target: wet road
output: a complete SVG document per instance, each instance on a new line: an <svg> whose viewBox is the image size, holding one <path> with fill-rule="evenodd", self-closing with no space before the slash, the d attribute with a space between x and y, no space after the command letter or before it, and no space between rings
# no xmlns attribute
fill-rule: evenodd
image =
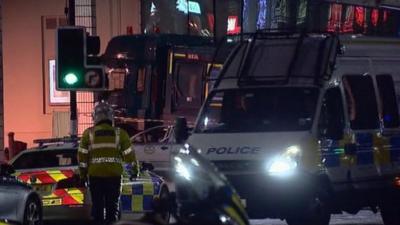
<svg viewBox="0 0 400 225"><path fill-rule="evenodd" d="M380 214L374 214L373 212L369 211L362 211L355 215L344 214L338 215L334 215L332 216L330 225L383 225L382 218L381 220ZM251 225L286 225L285 221L277 220L266 219L264 220L251 220ZM88 223L80 223L74 222L66 223L62 223L58 221L59 222L53 223L47 223L44 225L88 225Z"/></svg>

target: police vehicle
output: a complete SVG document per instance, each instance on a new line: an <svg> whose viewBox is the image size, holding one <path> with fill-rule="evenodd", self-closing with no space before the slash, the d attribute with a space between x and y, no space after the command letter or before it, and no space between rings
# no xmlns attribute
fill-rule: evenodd
<svg viewBox="0 0 400 225"><path fill-rule="evenodd" d="M177 190L171 194L170 198L166 204L175 218L174 225L248 225L250 224L247 214L238 194L228 181L226 177L208 160L203 157L199 152L200 150L192 146L186 145L181 145L178 149L171 154L171 168L173 172L173 180ZM116 225L139 225L137 222L120 220ZM150 225L152 223L140 223L140 225Z"/></svg>
<svg viewBox="0 0 400 225"><path fill-rule="evenodd" d="M4 162L0 162L0 225L6 225L10 223L18 223L24 225L42 225L42 206L41 202L40 197L30 186L20 181L14 176L13 177L14 170L12 166Z"/></svg>
<svg viewBox="0 0 400 225"><path fill-rule="evenodd" d="M305 224L328 225L331 214L344 212L355 213L367 206L375 212L380 209L385 225L399 224L400 218L400 185L400 121L399 117L400 75L400 42L396 39L366 37L357 35L341 36L322 34L256 33L237 46L226 62L217 83L200 111L194 130L187 142L201 149L204 156L212 161L227 176L245 203L250 217L255 218L271 217L285 219L288 224Z"/></svg>
<svg viewBox="0 0 400 225"><path fill-rule="evenodd" d="M40 194L43 205L43 216L45 220L91 220L91 201L89 189L79 178L77 154L78 143L76 139L64 138L49 139L37 140L35 142L39 144L37 147L24 151L17 155L11 162L16 171L16 175L21 181L30 185ZM135 213L142 213L150 219L156 216L160 220L169 221L169 213L164 211L155 213L153 209L153 201L159 199L168 198L169 192L168 188L165 184L163 179L152 172L152 165L143 163L141 172L139 177L135 179L131 179L128 173L124 173L122 184L122 191L120 205L122 216Z"/></svg>
<svg viewBox="0 0 400 225"><path fill-rule="evenodd" d="M174 127L171 125L161 125L150 128L138 133L131 137L131 142L134 147L137 158L150 163L155 167L154 172L163 177L167 181L171 181L172 179L170 171L171 166L169 160L170 162L170 154L172 149L171 143L173 142L174 134Z"/></svg>

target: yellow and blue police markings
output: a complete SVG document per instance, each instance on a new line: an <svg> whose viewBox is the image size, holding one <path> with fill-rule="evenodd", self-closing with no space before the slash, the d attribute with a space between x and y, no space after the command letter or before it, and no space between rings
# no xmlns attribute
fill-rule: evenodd
<svg viewBox="0 0 400 225"><path fill-rule="evenodd" d="M147 176L143 173L138 179L131 181L122 183L121 203L121 207L122 213L127 213L132 212L136 213L145 212L149 212L153 211L152 205L154 198L159 197L161 187L163 183L163 180L155 174L149 172Z"/></svg>
<svg viewBox="0 0 400 225"><path fill-rule="evenodd" d="M377 133L368 132L354 133L354 142L352 142L350 137L346 137L341 140L330 140L322 141L321 145L322 151L322 159L326 168L357 165L376 165L383 166L388 165L392 162L400 162L400 136L388 136L390 137L383 136ZM355 151L354 155L345 155L345 145L350 143L355 143Z"/></svg>
<svg viewBox="0 0 400 225"><path fill-rule="evenodd" d="M226 202L222 207L223 211L226 215L230 217L230 219L236 222L236 224L243 225L244 225L248 224L244 221L248 221L247 214L238 194L237 194L235 190L228 186L224 186L226 187L223 187L224 192L223 193L230 197L226 199L231 199L231 202Z"/></svg>

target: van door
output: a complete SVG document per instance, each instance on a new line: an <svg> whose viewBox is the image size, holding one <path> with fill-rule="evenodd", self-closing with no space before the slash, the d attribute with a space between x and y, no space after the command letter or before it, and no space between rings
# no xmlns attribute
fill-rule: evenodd
<svg viewBox="0 0 400 225"><path fill-rule="evenodd" d="M383 132L380 139L380 143L374 155L375 161L380 170L383 175L389 174L398 173L400 169L400 130L399 105L398 101L400 100L400 60L394 59L377 59L372 62L373 68L375 75L377 87L378 97L381 107L381 113Z"/></svg>
<svg viewBox="0 0 400 225"><path fill-rule="evenodd" d="M353 132L354 144L349 145L347 149L345 147L345 154L349 157L355 157L355 161L352 165L351 174L351 178L355 185L360 188L370 186L369 182L375 179L379 176L379 168L376 166L374 158L374 153L379 143L378 137L380 133L380 119L378 111L378 106L373 77L368 72L358 73L355 70L350 73L346 73L342 78L342 82L347 108L347 112L350 128Z"/></svg>
<svg viewBox="0 0 400 225"><path fill-rule="evenodd" d="M348 181L348 175L351 168L351 161L346 158L344 154L344 149L345 145L351 142L351 138L347 135L344 134L345 124L344 106L342 93L340 87L337 86L327 89L323 96L318 124L318 133L321 152L321 161L326 170L331 181L335 183L335 188L340 188L339 184L346 184Z"/></svg>

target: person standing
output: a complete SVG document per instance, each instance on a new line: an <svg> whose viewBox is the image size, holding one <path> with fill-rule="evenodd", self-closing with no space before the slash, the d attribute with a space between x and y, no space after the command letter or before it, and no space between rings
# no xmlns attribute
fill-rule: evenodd
<svg viewBox="0 0 400 225"><path fill-rule="evenodd" d="M121 179L123 171L123 163L127 163L132 165L131 175L138 176L139 171L139 167L127 132L122 129L113 126L113 110L108 103L103 101L95 105L93 115L94 126L87 129L83 133L78 152L79 169L81 179L85 180L88 179L89 187L92 198L92 214L95 224L110 224L118 220L119 216L119 202L121 191ZM104 209L106 213L104 217Z"/></svg>

